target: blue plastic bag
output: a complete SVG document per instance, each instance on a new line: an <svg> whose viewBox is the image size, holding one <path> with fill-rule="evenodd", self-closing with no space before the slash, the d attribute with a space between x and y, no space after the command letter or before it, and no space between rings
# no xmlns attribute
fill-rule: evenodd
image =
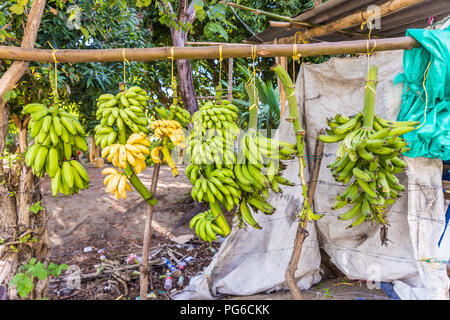
<svg viewBox="0 0 450 320"><path fill-rule="evenodd" d="M403 136L410 145L411 150L403 154L409 157L418 157L439 158L443 160L450 160L450 27L445 30L408 29L405 35L414 37L423 47L404 51L403 60L404 73L398 75L394 80L394 85L403 81L402 103L396 120L401 121L412 120L421 122L421 127ZM425 84L426 92L423 87L423 82L427 72ZM426 108L426 120L424 113Z"/></svg>

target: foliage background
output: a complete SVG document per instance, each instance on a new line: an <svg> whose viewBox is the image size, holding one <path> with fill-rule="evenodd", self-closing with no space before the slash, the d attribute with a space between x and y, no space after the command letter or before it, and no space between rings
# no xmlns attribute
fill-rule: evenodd
<svg viewBox="0 0 450 320"><path fill-rule="evenodd" d="M36 48L75 49L139 48L161 46L172 46L172 41L169 26L173 25L176 18L165 7L170 2L175 12L178 5L178 0L48 0L46 6L36 44ZM85 127L90 130L96 125L95 114L95 102L99 95L106 92L116 93L118 89L118 84L124 80L123 63L78 63L76 64L58 64L58 92L65 108L78 116ZM190 0L195 2L196 18L193 24L180 26L190 30L187 41L205 41L238 43L268 27L268 18L245 11L231 8L217 0ZM152 104L168 105L170 101L170 73L171 67L169 61L133 62L126 64L126 82L137 84L147 90L152 98ZM52 103L49 72L53 71L54 65L42 63L31 63L29 70L15 89L7 98L11 113L19 114L23 105L32 102ZM259 123L260 127L276 128L279 122L279 110L275 75L268 70L274 63L273 57L255 60L260 82L266 90L260 91L261 109ZM0 5L0 45L19 46L23 33L23 29L32 0L4 0ZM214 94L214 86L221 81L227 81L227 62L225 58L222 68L222 79L219 79L219 60L192 60L194 87L198 96L210 96ZM296 0L236 0L239 4L287 16L296 15L307 8L312 7L314 1ZM245 127L245 102L248 98L242 84L247 80L246 70L251 63L251 59L238 59L235 63L233 78L233 97L241 109L241 124ZM0 77L6 70L12 61L0 61Z"/></svg>

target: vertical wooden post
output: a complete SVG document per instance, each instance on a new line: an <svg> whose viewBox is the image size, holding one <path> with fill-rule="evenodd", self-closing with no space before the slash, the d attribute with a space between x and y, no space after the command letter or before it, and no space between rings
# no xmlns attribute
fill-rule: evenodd
<svg viewBox="0 0 450 320"><path fill-rule="evenodd" d="M151 231L152 221L153 211L152 213L153 206L147 203L147 212L145 225L144 230L143 248L142 255L142 261L140 267L140 300L148 300L148 291L149 273L150 275L149 266L149 250L151 242ZM161 164L161 163L158 163L154 166L150 192L155 197Z"/></svg>
<svg viewBox="0 0 450 320"><path fill-rule="evenodd" d="M303 227L300 222L296 233L296 237L294 243L294 248L286 272L286 277L287 283L292 294L295 300L302 300L302 296L299 290L295 281L295 274L301 254L304 241L308 234L306 230L307 226L308 220L305 220ZM310 206L313 200L314 195L317 184L320 169L322 157L323 155L324 143L318 139L316 141L315 148L314 157L315 155L313 169L310 177L308 189L308 200ZM319 132L317 136L323 133Z"/></svg>
<svg viewBox="0 0 450 320"><path fill-rule="evenodd" d="M233 79L233 58L229 58L228 61L228 94L227 98L230 102L232 101L232 97Z"/></svg>

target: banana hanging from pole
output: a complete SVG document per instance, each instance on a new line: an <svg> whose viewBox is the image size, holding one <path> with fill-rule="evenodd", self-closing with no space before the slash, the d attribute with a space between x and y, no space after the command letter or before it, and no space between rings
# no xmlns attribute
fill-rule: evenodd
<svg viewBox="0 0 450 320"><path fill-rule="evenodd" d="M401 185L395 175L404 171L406 164L401 158L401 154L409 150L408 144L401 136L413 130L421 123L417 121L389 121L376 116L374 112L378 70L376 66L372 65L367 76L364 106L363 111L351 116L345 116L338 114L332 119L327 120L328 125L327 134L319 136L320 140L326 143L340 143L335 161L328 165L336 181L351 185L345 191L336 196L336 203L332 206L332 210L338 210L347 205L352 205L350 209L340 215L340 220L355 219L348 228L356 227L365 221L370 221L385 225L388 206L393 204L405 187Z"/></svg>

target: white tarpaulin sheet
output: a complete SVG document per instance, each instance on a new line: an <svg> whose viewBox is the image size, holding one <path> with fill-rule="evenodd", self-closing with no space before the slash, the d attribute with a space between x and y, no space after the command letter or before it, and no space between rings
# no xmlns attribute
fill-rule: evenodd
<svg viewBox="0 0 450 320"><path fill-rule="evenodd" d="M393 283L395 292L402 299L448 299L449 281L446 271L446 264L450 255L450 237L447 232L439 248L438 241L444 229L445 216L441 177L442 173L442 163L439 159L407 158L408 168L405 174L399 175L400 182L408 187L403 195L391 208L388 214L389 229L387 246L382 246L380 239L380 226L366 222L353 229L345 230L349 223L336 219L346 208L336 211L330 210L336 195L347 187L335 182L329 170L326 166L333 161L338 144L326 144L314 200L314 212L326 214L320 221L308 225L309 235L306 239L296 274L299 288L307 289L321 280L319 246L324 248L334 264L351 279ZM233 230L222 245L209 266L200 274L193 278L185 291L174 298L179 299L213 299L221 295L247 295L285 288L285 272L292 250L298 221L296 217L303 202L300 186L283 188L283 195L271 194L269 201L278 211L272 216L256 215L256 219L264 229ZM367 58L363 56L356 58L333 58L319 65L303 64L296 82L298 103L307 134L307 154L312 155L318 129L326 127L326 119L338 113L350 115L362 110L367 63ZM370 61L379 67L379 80L376 99L376 114L385 119L395 120L400 106L402 85L393 86L393 78L402 71L402 51L374 53ZM282 120L276 137L286 141L294 142L294 135L291 123ZM284 176L299 184L297 161L289 161Z"/></svg>

